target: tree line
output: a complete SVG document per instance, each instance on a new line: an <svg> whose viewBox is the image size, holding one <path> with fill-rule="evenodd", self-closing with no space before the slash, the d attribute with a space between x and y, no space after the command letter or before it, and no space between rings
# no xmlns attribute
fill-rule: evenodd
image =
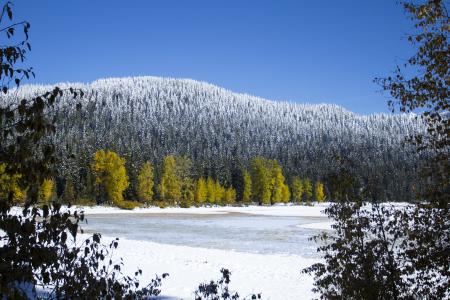
<svg viewBox="0 0 450 300"><path fill-rule="evenodd" d="M163 205L178 205L184 207L207 205L223 205L256 203L260 205L267 205L277 203L322 201L326 199L324 183L318 181L314 182L307 178L303 179L295 176L289 186L286 181L282 168L277 160L260 157L256 157L251 160L249 167L241 170L241 181L237 183L237 186L227 185L210 176L195 177L195 165L187 156L167 155L159 165L155 166L150 162L144 162L139 168L138 174L133 179L127 175L126 160L113 151L99 150L94 154L91 167L93 181L90 195L83 195L99 204L108 203L127 208L132 207L139 203ZM67 180L59 180L64 183L63 193L58 196L65 202L77 203L79 196L74 193L73 183ZM133 194L136 198L129 198L125 201L125 197Z"/></svg>
<svg viewBox="0 0 450 300"><path fill-rule="evenodd" d="M82 195L77 193L73 183L68 179L58 177L45 179L39 188L39 202L46 203L57 201L62 203L81 204L110 204L125 208L132 208L141 204L166 206L173 205L185 207L207 205L257 204L264 205L292 202L296 203L316 201L323 201L327 198L325 186L322 182L296 176L288 183L286 179L282 168L277 160L260 157L254 157L251 161L249 167L241 170L241 181L235 186L222 184L218 179L208 176L194 177L195 172L193 161L185 156L167 155L156 168L151 162L144 162L139 168L138 174L133 179L129 176L126 167L126 160L114 151L106 150L98 150L93 156L90 168L90 180L89 185ZM4 172L4 165L0 165L0 173L1 193L13 192L15 203L25 202L26 192L19 188L16 179L21 175L9 176Z"/></svg>

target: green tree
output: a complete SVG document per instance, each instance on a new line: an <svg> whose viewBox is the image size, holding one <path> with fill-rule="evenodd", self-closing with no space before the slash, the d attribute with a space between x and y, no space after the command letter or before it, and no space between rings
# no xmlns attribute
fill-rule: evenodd
<svg viewBox="0 0 450 300"><path fill-rule="evenodd" d="M153 191L154 183L154 175L153 168L150 162L145 162L142 166L138 174L137 193L139 200L144 202L148 202L152 201L154 193Z"/></svg>
<svg viewBox="0 0 450 300"><path fill-rule="evenodd" d="M200 204L204 203L207 199L207 189L206 182L204 178L199 178L196 185L195 196L195 202L199 204Z"/></svg>
<svg viewBox="0 0 450 300"><path fill-rule="evenodd" d="M270 168L268 165L267 160L261 157L256 157L251 160L251 173L252 191L253 199L260 204L271 204L272 188L272 176Z"/></svg>
<svg viewBox="0 0 450 300"><path fill-rule="evenodd" d="M66 180L62 197L64 202L73 204L76 200L76 194L74 186L72 181L70 180Z"/></svg>
<svg viewBox="0 0 450 300"><path fill-rule="evenodd" d="M310 179L307 178L303 180L303 197L306 202L310 202L312 200L313 194L313 188L312 183Z"/></svg>
<svg viewBox="0 0 450 300"><path fill-rule="evenodd" d="M189 178L184 178L181 182L181 190L180 205L183 207L189 207L193 205L195 201L195 182L193 179Z"/></svg>
<svg viewBox="0 0 450 300"><path fill-rule="evenodd" d="M192 178L192 161L186 156L175 156L176 168L176 175L179 179L181 192L180 198L180 202L181 206L185 207L189 207L194 204L195 196L195 186L196 188L195 182Z"/></svg>
<svg viewBox="0 0 450 300"><path fill-rule="evenodd" d="M301 179L297 176L295 176L292 180L291 188L292 194L292 200L295 202L300 202L302 201L303 193L303 183Z"/></svg>
<svg viewBox="0 0 450 300"><path fill-rule="evenodd" d="M161 199L174 203L179 202L181 197L181 181L177 173L177 167L175 158L172 154L164 158L163 169L161 179L158 188L159 195Z"/></svg>
<svg viewBox="0 0 450 300"><path fill-rule="evenodd" d="M450 295L450 276L449 272L450 246L449 234L450 230L449 197L450 157L449 78L450 54L448 41L450 30L449 16L444 0L428 0L415 3L409 2L401 2L416 28L408 37L417 52L401 66L397 67L393 76L377 80L392 97L389 104L393 111L417 112L427 126L427 132L407 138L429 159L422 173L425 188L417 194L416 204L399 208L373 201L370 206L363 206L366 199L361 183L369 179L354 175L354 169L346 163L342 164L338 174L331 174L329 183L335 201L326 210L328 217L334 220L335 235L331 238L321 235L315 239L325 240L324 246L318 249L325 261L314 265L303 272L315 274L315 289L323 299L448 299Z"/></svg>
<svg viewBox="0 0 450 300"><path fill-rule="evenodd" d="M123 193L129 185L128 177L126 173L125 164L125 160L116 153L111 151L98 150L93 157L93 162L91 166L93 172L95 176L95 182L102 192L106 194L108 200L117 205L124 200L123 197Z"/></svg>
<svg viewBox="0 0 450 300"><path fill-rule="evenodd" d="M243 173L243 183L242 202L245 203L250 203L252 196L252 183L250 173L246 170L244 170Z"/></svg>

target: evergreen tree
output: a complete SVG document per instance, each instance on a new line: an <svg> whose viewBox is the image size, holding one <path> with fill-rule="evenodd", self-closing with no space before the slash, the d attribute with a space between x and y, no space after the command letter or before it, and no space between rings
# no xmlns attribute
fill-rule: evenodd
<svg viewBox="0 0 450 300"><path fill-rule="evenodd" d="M117 204L123 201L123 193L129 185L128 177L126 173L125 164L125 160L116 153L112 151L99 150L94 154L92 166L92 170L95 175L95 183L101 189L101 193L105 193L110 202Z"/></svg>
<svg viewBox="0 0 450 300"><path fill-rule="evenodd" d="M137 193L138 196L140 201L146 202L150 202L153 198L154 193L153 191L154 181L154 177L153 168L150 162L145 162L142 166L138 174Z"/></svg>
<svg viewBox="0 0 450 300"><path fill-rule="evenodd" d="M189 207L194 204L195 194L195 183L192 178L192 161L186 156L175 156L176 170L176 176L179 178L181 190L180 202L182 207Z"/></svg>
<svg viewBox="0 0 450 300"><path fill-rule="evenodd" d="M301 179L297 176L295 176L292 181L291 187L292 195L292 200L295 202L300 202L302 201L303 191L303 183Z"/></svg>
<svg viewBox="0 0 450 300"><path fill-rule="evenodd" d="M74 186L71 180L66 180L66 181L63 194L62 197L64 202L69 203L74 203L76 199L76 196Z"/></svg>
<svg viewBox="0 0 450 300"><path fill-rule="evenodd" d="M322 182L318 181L317 181L315 185L315 200L319 202L323 202L325 199L326 198L324 190L324 186Z"/></svg>
<svg viewBox="0 0 450 300"><path fill-rule="evenodd" d="M312 200L313 194L313 188L312 183L310 179L306 178L303 182L303 192L304 196L303 197L306 202L310 202Z"/></svg>
<svg viewBox="0 0 450 300"><path fill-rule="evenodd" d="M207 199L207 189L206 182L204 178L199 178L196 185L195 196L195 201L197 204L201 204L205 202Z"/></svg>
<svg viewBox="0 0 450 300"><path fill-rule="evenodd" d="M163 168L162 175L158 189L159 195L162 200L168 201L172 203L175 203L179 201L181 197L181 184L180 179L177 174L177 168L175 158L172 154L164 158Z"/></svg>
<svg viewBox="0 0 450 300"><path fill-rule="evenodd" d="M243 183L242 202L244 203L248 203L251 201L252 193L252 183L250 173L246 170L244 170L243 173Z"/></svg>
<svg viewBox="0 0 450 300"><path fill-rule="evenodd" d="M195 200L195 181L190 178L185 178L181 183L181 189L180 206L185 207L189 207L193 205Z"/></svg>

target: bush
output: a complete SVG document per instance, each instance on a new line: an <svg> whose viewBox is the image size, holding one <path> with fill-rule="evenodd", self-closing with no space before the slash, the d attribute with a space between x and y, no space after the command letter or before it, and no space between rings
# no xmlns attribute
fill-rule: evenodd
<svg viewBox="0 0 450 300"><path fill-rule="evenodd" d="M76 200L74 204L81 206L95 206L97 204L94 200L87 198L80 198Z"/></svg>
<svg viewBox="0 0 450 300"><path fill-rule="evenodd" d="M121 200L123 201L118 201L114 202L114 205L121 209L130 210L132 210L137 207L139 207L142 205L138 202L134 201Z"/></svg>
<svg viewBox="0 0 450 300"><path fill-rule="evenodd" d="M200 284L198 288L195 292L195 300L237 300L241 298L238 293L234 291L230 291L228 286L231 280L230 281L231 272L227 269L222 268L220 271L223 277L217 281L212 280L208 283L204 283ZM242 298L243 300L248 299L261 299L261 294L252 294Z"/></svg>

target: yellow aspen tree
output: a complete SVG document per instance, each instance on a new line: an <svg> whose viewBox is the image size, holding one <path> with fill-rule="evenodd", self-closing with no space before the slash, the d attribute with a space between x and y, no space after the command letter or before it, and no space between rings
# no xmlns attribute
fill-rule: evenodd
<svg viewBox="0 0 450 300"><path fill-rule="evenodd" d="M20 179L21 175L17 174L12 176L6 173L6 164L0 164L0 199L8 199L11 197L13 203L20 203L24 202L26 197L25 192L21 190L18 184L18 180Z"/></svg>
<svg viewBox="0 0 450 300"><path fill-rule="evenodd" d="M291 194L289 188L287 184L283 184L282 187L282 192L281 201L285 203L289 202L290 198L291 198Z"/></svg>
<svg viewBox="0 0 450 300"><path fill-rule="evenodd" d="M206 184L207 190L207 194L206 199L208 203L212 204L216 202L215 184L214 180L210 177L208 177Z"/></svg>
<svg viewBox="0 0 450 300"><path fill-rule="evenodd" d="M235 202L236 198L236 192L234 188L230 187L224 191L223 198L223 204L231 204Z"/></svg>
<svg viewBox="0 0 450 300"><path fill-rule="evenodd" d="M195 201L196 203L201 204L205 202L207 198L207 189L206 182L204 178L199 178L196 185L195 196Z"/></svg>
<svg viewBox="0 0 450 300"><path fill-rule="evenodd" d="M292 196L292 200L295 202L300 202L302 201L303 191L303 183L301 179L299 177L295 176L292 181L291 188Z"/></svg>
<svg viewBox="0 0 450 300"><path fill-rule="evenodd" d="M152 201L154 193L153 191L154 183L154 175L153 168L150 162L145 162L140 169L137 180L138 181L137 186L137 193L139 200L144 202L148 202Z"/></svg>
<svg viewBox="0 0 450 300"><path fill-rule="evenodd" d="M215 204L221 204L223 201L224 193L225 191L224 186L223 188L217 180L214 185L215 200L216 198Z"/></svg>
<svg viewBox="0 0 450 300"><path fill-rule="evenodd" d="M104 188L109 201L117 205L124 200L123 197L123 193L129 185L128 177L126 173L125 163L125 159L121 158L116 152L100 150L93 155L93 162L91 166L93 172L95 176L95 182L97 186Z"/></svg>
<svg viewBox="0 0 450 300"><path fill-rule="evenodd" d="M160 183L158 187L159 194L162 200L165 200L170 202L175 203L179 201L181 197L181 183L177 173L176 163L174 155L169 155L164 158L163 169L162 175Z"/></svg>
<svg viewBox="0 0 450 300"><path fill-rule="evenodd" d="M272 176L271 180L272 184L272 192L271 201L272 203L283 202L283 189L285 185L284 180L285 182L285 179L283 175L281 166L280 166L276 160L272 160L270 164L271 164L271 169Z"/></svg>
<svg viewBox="0 0 450 300"><path fill-rule="evenodd" d="M322 182L318 181L317 181L315 185L315 199L319 202L323 202L325 199L326 198L324 190L324 186Z"/></svg>
<svg viewBox="0 0 450 300"><path fill-rule="evenodd" d="M45 203L47 203L51 201L54 195L54 192L55 184L53 179L45 179L41 185L39 189L39 201Z"/></svg>

